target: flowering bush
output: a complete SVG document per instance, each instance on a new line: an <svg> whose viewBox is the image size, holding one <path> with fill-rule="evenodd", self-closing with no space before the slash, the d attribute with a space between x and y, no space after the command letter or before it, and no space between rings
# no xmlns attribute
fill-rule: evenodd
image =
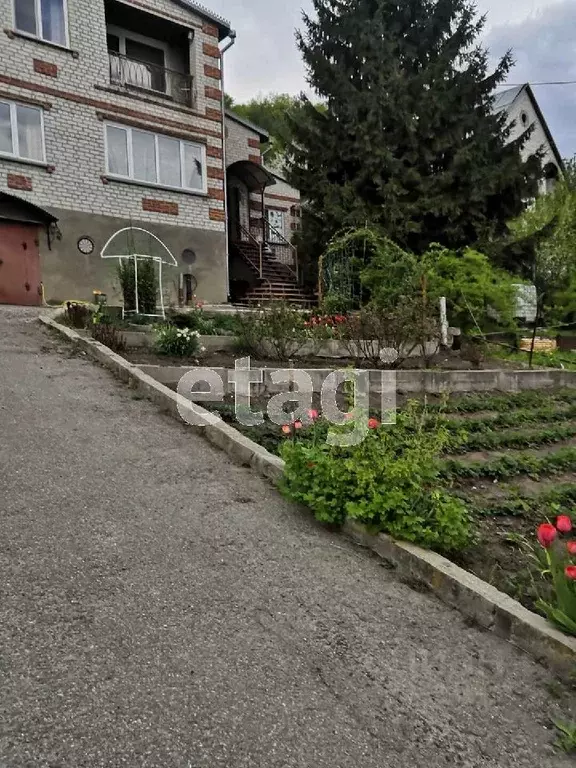
<svg viewBox="0 0 576 768"><path fill-rule="evenodd" d="M377 531L384 531L395 537L444 552L458 551L471 541L471 524L463 502L447 493L441 486L439 457L449 438L447 431L438 425L432 429L424 428L426 417L413 404L398 416L396 425L382 425L374 418L368 422L369 432L361 443L352 447L330 446L325 442L296 439L286 441L281 452L286 464L282 488L287 497L310 506L318 521L341 524L348 518L354 519ZM346 431L350 426L345 424L334 429Z"/></svg>
<svg viewBox="0 0 576 768"><path fill-rule="evenodd" d="M309 338L320 341L340 338L342 329L348 321L347 315L313 315L303 324L306 330L306 334Z"/></svg>
<svg viewBox="0 0 576 768"><path fill-rule="evenodd" d="M177 357L192 357L205 350L200 347L199 338L200 335L198 331L185 328L178 328L174 326L166 325L155 328L155 349L158 354Z"/></svg>
<svg viewBox="0 0 576 768"><path fill-rule="evenodd" d="M541 548L540 552L541 572L543 577L551 583L552 589L552 595L550 603L541 599L537 601L536 607L542 611L550 621L569 634L576 635L576 565L574 561L576 554L576 541L572 540L565 542L561 539L561 534L570 534L573 528L571 518L566 515L558 515L555 525L549 522L542 523L537 530L537 538Z"/></svg>

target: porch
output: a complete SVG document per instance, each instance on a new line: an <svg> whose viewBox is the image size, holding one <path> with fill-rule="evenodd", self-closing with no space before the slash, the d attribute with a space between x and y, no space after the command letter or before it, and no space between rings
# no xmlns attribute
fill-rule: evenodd
<svg viewBox="0 0 576 768"><path fill-rule="evenodd" d="M276 210L267 207L265 201L265 190L276 183L274 176L259 164L245 160L234 163L227 168L227 200L229 249L230 289L232 302L244 304L259 303L270 301L287 301L294 304L309 305L313 300L300 285L298 249L286 235L284 223Z"/></svg>

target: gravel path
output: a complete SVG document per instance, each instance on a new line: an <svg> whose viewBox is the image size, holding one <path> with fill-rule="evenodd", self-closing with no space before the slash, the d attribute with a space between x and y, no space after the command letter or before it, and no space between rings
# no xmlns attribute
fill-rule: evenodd
<svg viewBox="0 0 576 768"><path fill-rule="evenodd" d="M217 768L433 768L452 765L473 768L560 768L574 763L551 749L550 715L566 712L570 701L551 697L551 677L545 670L497 638L466 625L459 615L430 597L412 590L367 554L317 525L251 472L231 464L224 455L132 395L105 372L71 351L34 322L34 310L0 309L0 768L71 768Z"/></svg>

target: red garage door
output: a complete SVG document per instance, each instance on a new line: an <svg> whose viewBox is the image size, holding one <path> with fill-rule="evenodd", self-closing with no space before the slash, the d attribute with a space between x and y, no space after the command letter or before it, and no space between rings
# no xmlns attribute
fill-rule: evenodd
<svg viewBox="0 0 576 768"><path fill-rule="evenodd" d="M39 226L32 224L8 223L0 222L0 303L23 305L41 305L39 246Z"/></svg>

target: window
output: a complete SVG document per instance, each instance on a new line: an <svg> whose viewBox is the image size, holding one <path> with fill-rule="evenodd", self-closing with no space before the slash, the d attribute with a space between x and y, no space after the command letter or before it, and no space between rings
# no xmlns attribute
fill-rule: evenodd
<svg viewBox="0 0 576 768"><path fill-rule="evenodd" d="M107 172L111 175L160 186L206 192L206 175L205 148L201 145L133 128L109 124L105 127L106 135Z"/></svg>
<svg viewBox="0 0 576 768"><path fill-rule="evenodd" d="M18 31L26 33L47 41L64 46L68 44L67 35L66 12L66 0L14 0L14 13L15 27Z"/></svg>
<svg viewBox="0 0 576 768"><path fill-rule="evenodd" d="M267 221L269 226L269 235L268 240L271 242L283 242L284 238L284 212L268 208L266 212Z"/></svg>
<svg viewBox="0 0 576 768"><path fill-rule="evenodd" d="M43 162L45 159L43 125L43 114L40 108L0 101L0 153L19 158Z"/></svg>

